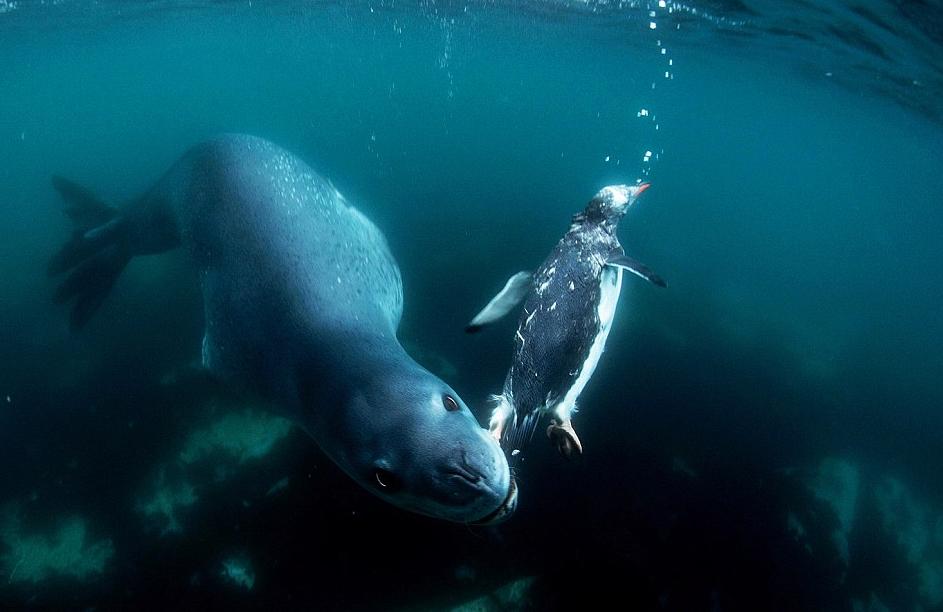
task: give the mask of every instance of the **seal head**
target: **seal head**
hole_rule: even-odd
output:
[[[346,407],[336,413],[340,420],[329,426],[328,436],[318,435],[324,448],[348,474],[377,496],[403,509],[446,520],[474,524],[494,524],[510,516],[516,508],[517,492],[505,457],[499,445],[478,422],[456,392],[438,378],[413,362],[411,367],[400,365],[384,374],[372,376],[367,384],[351,395]]]

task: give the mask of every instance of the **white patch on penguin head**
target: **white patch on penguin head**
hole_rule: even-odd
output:
[[[640,194],[649,187],[649,183],[640,183],[636,185],[612,185],[602,188],[592,199],[587,207],[585,214],[588,219],[592,219],[596,217],[610,217],[614,214],[622,214],[633,204]]]
[[[615,208],[619,208],[624,207],[629,204],[630,198],[630,187],[626,185],[613,185],[602,188],[593,198],[605,201],[608,206]]]

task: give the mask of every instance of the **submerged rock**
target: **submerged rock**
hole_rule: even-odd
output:
[[[879,598],[873,593],[870,594],[867,600],[853,600],[852,607],[853,612],[891,612],[889,608],[881,602]]]
[[[222,566],[221,575],[230,582],[247,590],[251,590],[254,586],[255,582],[255,575],[248,558],[244,556],[231,557],[223,561]]]
[[[826,458],[820,465],[809,485],[815,497],[823,501],[834,511],[839,523],[838,529],[832,534],[833,542],[840,557],[846,566],[850,562],[848,539],[853,527],[860,486],[860,475],[857,467],[849,461],[836,458]]]
[[[917,502],[903,483],[895,478],[888,477],[883,479],[875,488],[875,498],[878,511],[885,529],[894,534],[897,543],[905,553],[908,561],[914,563],[923,558],[931,544],[931,527],[928,509]]]
[[[535,578],[531,577],[525,577],[511,582],[486,595],[451,609],[451,612],[513,612],[527,609],[529,594]]]
[[[54,577],[75,579],[84,582],[97,575],[103,574],[108,563],[114,555],[114,547],[110,539],[88,541],[87,523],[84,518],[74,516],[63,519],[56,528],[47,533],[24,534],[19,507],[14,504],[5,508],[0,524],[0,538],[7,550],[0,558],[0,563],[7,583],[27,582],[35,584]]]
[[[878,612],[891,609],[937,609],[943,606],[943,513],[917,497],[903,481],[892,476],[863,480],[856,465],[844,459],[826,458],[810,478],[803,479],[810,492],[834,513],[838,525],[831,534],[831,542],[844,568],[843,574],[865,572],[857,577],[859,584],[864,574],[868,576],[869,586],[867,591],[856,593],[851,602],[855,612]],[[822,552],[809,545],[809,531],[816,523],[803,523],[808,517],[813,519],[815,514],[788,512],[787,523],[790,532],[813,554]],[[899,568],[899,573],[880,577],[882,584],[875,583],[875,576],[868,574],[868,555],[880,555],[885,566]],[[849,545],[849,541],[855,541],[859,550],[864,547],[864,557],[855,557]]]
[[[888,477],[881,480],[874,490],[875,503],[884,529],[898,546],[900,552],[916,570],[919,597],[926,606],[933,607],[943,606],[943,516],[915,498],[910,490],[898,479]]]
[[[246,408],[224,414],[207,425],[193,430],[185,436],[179,452],[169,461],[158,464],[154,480],[147,488],[147,492],[136,505],[137,510],[149,521],[158,525],[162,536],[183,531],[182,516],[184,510],[195,505],[199,499],[198,490],[232,479],[245,463],[265,457],[292,431],[292,424],[285,419],[264,412]],[[266,495],[272,495],[287,487],[288,477],[272,485]]]
[[[292,428],[291,423],[285,419],[262,412],[247,409],[225,415],[205,428],[196,430],[189,434],[179,455],[180,460],[186,464],[192,464],[212,455],[220,454],[233,459],[240,463],[265,456],[270,452],[276,443],[288,435]]]
[[[193,505],[198,499],[194,487],[187,481],[172,483],[167,482],[166,469],[161,468],[159,472],[153,487],[151,495],[137,504],[137,509],[149,520],[159,525],[161,535],[179,533],[182,529],[178,513],[183,509]]]

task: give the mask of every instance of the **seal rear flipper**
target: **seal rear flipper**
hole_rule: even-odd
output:
[[[54,175],[51,180],[54,188],[59,192],[63,199],[69,206],[64,211],[70,218],[75,225],[76,230],[83,233],[89,229],[103,225],[117,216],[118,212],[116,208],[107,205],[98,199],[93,193],[77,184],[62,177]]]
[[[610,257],[605,264],[626,270],[660,287],[667,287],[667,282],[661,277],[654,272],[647,266],[636,260],[623,254],[620,254]]]
[[[74,331],[83,327],[100,306],[132,256],[124,238],[124,224],[117,210],[102,203],[87,190],[61,177],[53,177],[52,182],[68,206],[65,211],[74,225],[72,238],[53,256],[47,269],[50,276],[71,271],[67,278],[57,289],[54,296],[54,302],[64,303],[74,298],[70,320],[70,328]]]
[[[479,312],[465,328],[466,332],[473,333],[479,331],[482,327],[503,317],[522,301],[533,285],[533,272],[523,271],[515,274],[509,279],[502,290]]]
[[[130,255],[123,249],[115,245],[110,245],[81,262],[58,287],[53,298],[56,303],[64,303],[75,297],[70,319],[70,325],[73,330],[82,328],[102,303],[122,271],[130,259]]]

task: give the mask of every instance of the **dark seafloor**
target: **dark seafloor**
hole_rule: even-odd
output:
[[[121,2],[0,0],[0,609],[100,609],[525,610],[581,609],[602,597],[625,610],[943,610],[943,323],[939,309],[943,296],[943,6],[938,2],[578,2]],[[510,522],[494,528],[469,528],[405,514],[363,492],[288,423],[174,376],[198,356],[202,322],[197,284],[181,254],[134,260],[89,328],[71,335],[65,310],[52,304],[45,263],[69,232],[49,176],[67,175],[115,204],[141,193],[186,147],[218,132],[257,133],[294,151],[334,181],[385,232],[404,275],[406,306],[400,336],[417,359],[454,386],[486,422],[488,395],[499,391],[510,358],[514,321],[468,337],[462,327],[513,271],[538,265],[591,195],[605,184],[646,179],[654,184],[621,224],[625,249],[669,279],[666,292],[627,277],[605,356],[582,397],[576,421],[586,452],[581,461],[566,463],[538,435],[519,470],[520,508]]]

